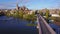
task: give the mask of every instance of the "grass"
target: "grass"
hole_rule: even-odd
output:
[[[35,24],[27,24],[27,26],[38,26]]]

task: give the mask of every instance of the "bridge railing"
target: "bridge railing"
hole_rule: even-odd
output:
[[[56,34],[56,33],[49,25],[44,19],[41,15],[39,15],[37,16],[37,20],[38,24],[37,22],[39,29],[39,34]],[[42,23],[41,24],[41,22],[42,22]],[[42,31],[43,30],[45,31]]]
[[[37,26],[39,33],[40,34],[42,34],[42,32],[39,22],[38,17],[37,19]]]

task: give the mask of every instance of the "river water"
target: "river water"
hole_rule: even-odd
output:
[[[49,24],[57,34],[60,34],[60,26],[57,26],[57,25],[53,23],[49,23]]]
[[[38,30],[37,30],[36,26],[27,26],[27,25],[29,22],[25,20],[14,18],[13,17],[9,17],[9,18],[5,16],[0,16],[0,34],[38,34]]]

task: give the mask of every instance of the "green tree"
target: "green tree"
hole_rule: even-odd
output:
[[[33,14],[28,14],[24,15],[24,19],[28,20],[30,22],[31,20],[33,24],[36,20],[35,12],[31,13]]]
[[[10,17],[11,14],[8,10],[5,15],[8,17]]]
[[[59,14],[60,16],[60,12],[59,10]]]
[[[39,13],[42,17],[43,15],[43,13],[40,9]]]
[[[32,22],[33,24],[36,20],[35,12],[32,12],[31,17]]]
[[[19,12],[16,10],[13,15],[13,17],[18,18],[19,16]]]
[[[12,15],[16,18],[23,18],[24,13],[23,12],[22,10],[18,11],[16,10],[14,14]]]
[[[50,10],[46,9],[46,17],[48,20],[49,16],[49,11]]]
[[[25,14],[23,18],[29,21],[30,23],[31,19],[31,15],[29,14]]]
[[[46,20],[48,24],[49,22],[49,16],[50,18],[49,14],[49,10],[47,9],[46,8],[46,12],[45,16],[46,14]]]
[[[24,13],[21,9],[21,11],[19,11],[19,17],[22,18],[23,18]]]

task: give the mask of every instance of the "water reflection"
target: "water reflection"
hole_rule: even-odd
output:
[[[7,18],[6,16],[1,16],[0,19],[0,34],[4,34],[2,33],[9,34],[38,34],[38,32],[36,26],[27,26],[28,22],[29,21],[24,20],[11,17]]]

